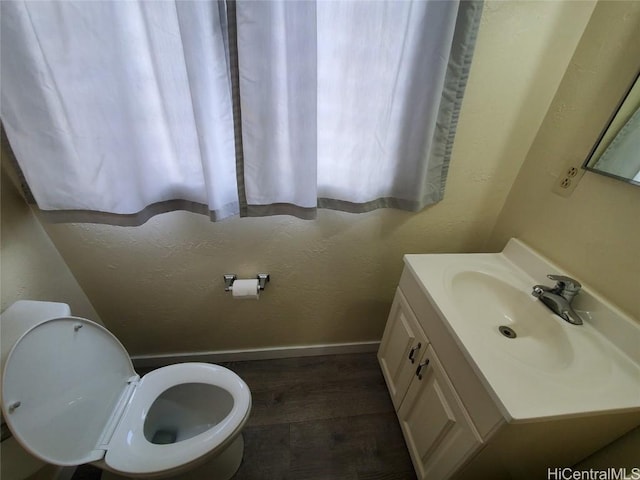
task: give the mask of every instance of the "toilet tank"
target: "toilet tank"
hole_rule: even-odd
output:
[[[14,303],[5,310],[0,316],[0,352],[1,356],[0,375],[4,368],[5,361],[15,342],[29,329],[35,325],[49,319],[69,316],[71,315],[70,306],[64,303],[43,301],[21,300]]]

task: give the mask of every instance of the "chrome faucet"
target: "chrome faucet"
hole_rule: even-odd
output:
[[[548,278],[557,282],[554,287],[550,287],[543,285],[534,285],[532,295],[541,300],[547,307],[566,321],[575,325],[582,325],[583,321],[573,308],[571,304],[573,299],[581,288],[581,284],[575,280],[567,276],[549,274]]]

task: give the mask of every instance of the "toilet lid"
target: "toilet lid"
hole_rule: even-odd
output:
[[[130,379],[136,375],[127,352],[120,342],[107,330],[94,322],[76,317],[64,317],[44,321],[31,328],[16,342],[7,358],[2,378],[2,409],[4,417],[16,439],[28,451],[46,462],[58,465],[76,465],[97,460],[105,456],[100,447],[103,433]]]

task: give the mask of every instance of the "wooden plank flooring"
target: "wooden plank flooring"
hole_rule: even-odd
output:
[[[251,389],[253,405],[250,417],[244,429],[245,449],[243,460],[234,480],[415,480],[414,471],[375,354],[355,354],[237,362],[222,364],[241,376]],[[98,480],[101,472],[87,465],[78,469],[72,480]]]

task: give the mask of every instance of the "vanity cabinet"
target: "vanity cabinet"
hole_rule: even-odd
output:
[[[447,478],[481,443],[481,439],[428,338],[400,289],[397,290],[378,354],[379,361],[413,462],[419,478]]]
[[[640,423],[640,411],[634,409],[607,414],[600,412],[582,415],[567,415],[514,418],[506,408],[497,393],[488,386],[478,366],[465,350],[432,294],[409,266],[405,265],[378,352],[378,357],[418,479],[441,480],[445,479],[474,480],[478,478],[509,479],[547,478],[550,467],[570,467]],[[515,386],[520,379],[514,378]],[[548,391],[550,397],[556,392]]]

